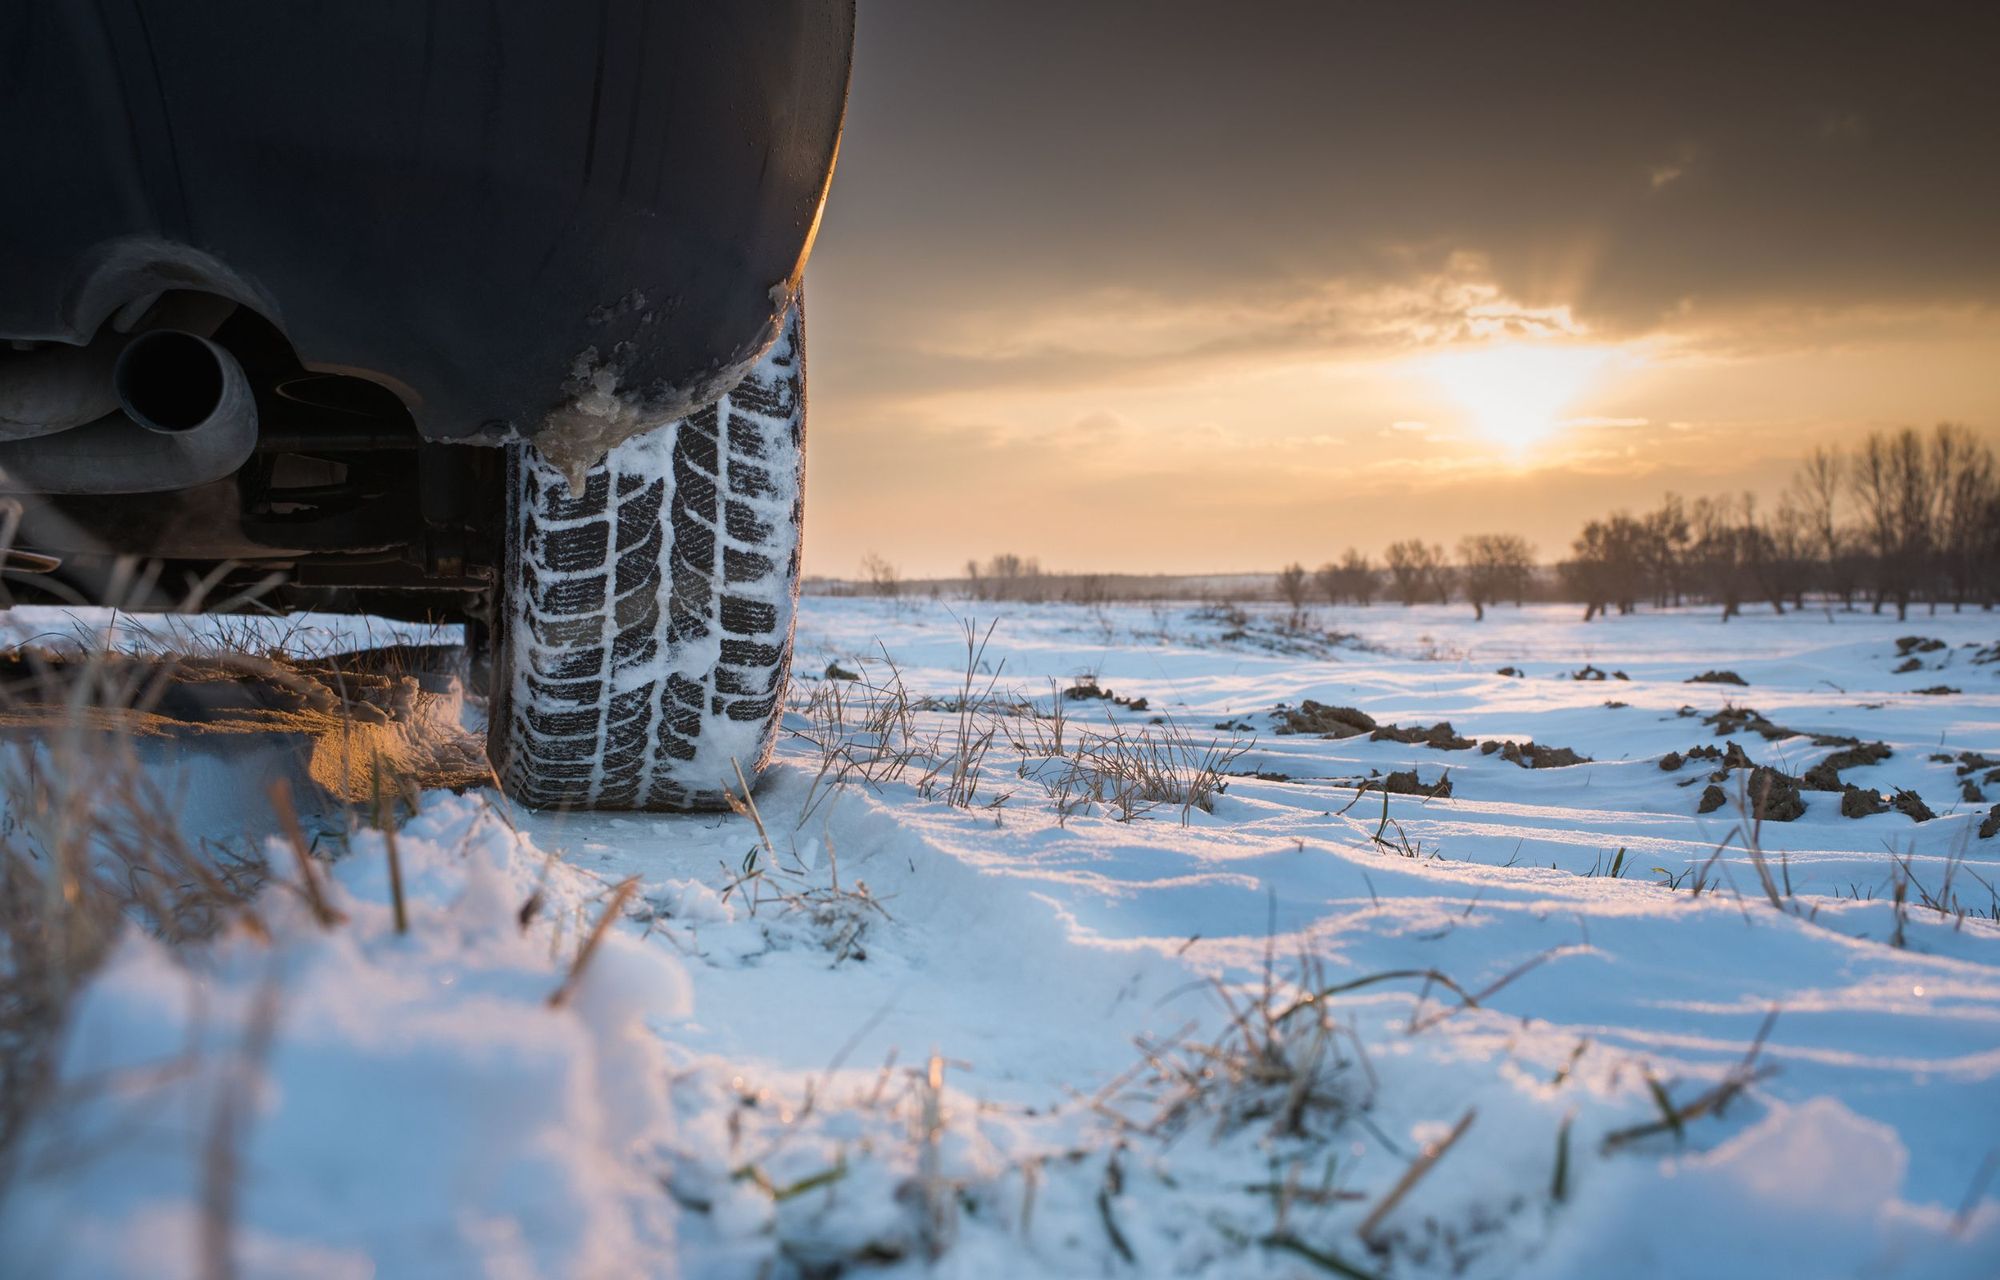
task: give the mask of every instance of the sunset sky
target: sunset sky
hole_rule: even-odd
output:
[[[1877,427],[1957,419],[1990,434],[2000,425],[2000,22],[1993,6],[1785,4],[1385,4],[863,0],[847,136],[809,279],[811,374],[807,572],[848,576],[874,550],[910,574],[955,572],[969,556],[1012,550],[1063,570],[1258,571],[1418,534],[1449,543],[1465,532],[1520,531],[1553,561],[1586,516],[1679,491],[1776,490],[1796,456]]]

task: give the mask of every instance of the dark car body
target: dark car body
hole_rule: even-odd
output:
[[[0,187],[0,362],[98,342],[115,316],[168,292],[215,296],[240,305],[215,338],[236,351],[257,392],[257,466],[183,492],[86,495],[87,475],[30,511],[19,544],[81,561],[98,551],[189,561],[274,560],[299,584],[420,586],[460,577],[485,529],[479,508],[495,464],[449,446],[530,438],[567,462],[586,463],[621,434],[711,401],[772,340],[810,248],[838,146],[852,44],[852,0],[39,0],[0,5],[0,126],[8,178]],[[270,500],[284,456],[338,466],[346,479],[295,485],[305,502]],[[358,557],[402,568],[363,573]],[[588,412],[608,392],[619,412]]]

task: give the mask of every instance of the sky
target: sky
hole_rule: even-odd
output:
[[[807,281],[810,397],[806,572],[846,577],[873,551],[911,575],[941,574],[1005,550],[1073,571],[1252,572],[1408,538],[1519,531],[1554,561],[1586,517],[1680,493],[1777,492],[1796,457],[1880,428],[1955,420],[1992,435],[2000,419],[2000,5],[1189,2],[1182,0],[861,0],[847,132]]]

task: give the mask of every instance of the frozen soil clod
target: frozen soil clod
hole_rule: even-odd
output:
[[[1424,783],[1416,769],[1402,771],[1392,771],[1382,778],[1368,780],[1361,785],[1363,790],[1385,791],[1389,794],[1444,798],[1453,796],[1453,785],[1448,773],[1442,775],[1435,782]]]
[[[1806,771],[1801,782],[1807,789],[1840,793],[1848,788],[1840,776],[1840,770],[1877,764],[1892,757],[1894,753],[1887,744],[1878,741],[1842,749],[1833,753]]]
[[[1920,823],[1933,820],[1936,815],[1915,791],[1898,788],[1889,800],[1890,807]]]
[[[1755,821],[1790,822],[1804,815],[1806,810],[1798,779],[1769,766],[1755,765],[1749,767],[1742,781],[1742,793],[1748,807],[1748,816]],[[1717,772],[1704,790],[1698,804],[1698,813],[1712,812],[1730,803],[1730,792],[1722,785],[1733,770],[1726,768]]]
[[[1593,762],[1588,758],[1567,747],[1552,747],[1532,742],[1520,743],[1510,741],[1488,740],[1479,744],[1482,754],[1499,754],[1502,759],[1524,768],[1535,769],[1558,768]]]
[[[1352,707],[1326,705],[1307,699],[1296,710],[1280,706],[1273,714],[1278,722],[1274,732],[1281,735],[1312,734],[1335,738],[1344,738],[1372,732],[1378,727],[1377,722],[1366,713]]]
[[[1890,808],[1879,792],[1850,785],[1845,788],[1841,796],[1840,811],[1843,817],[1854,819],[1887,812]]]
[[[1729,703],[1716,712],[1702,717],[1703,722],[1714,727],[1716,736],[1725,737],[1748,731],[1772,741],[1799,736],[1795,731],[1775,723],[1754,708]]]
[[[1371,741],[1391,741],[1414,745],[1423,745],[1442,750],[1467,750],[1475,745],[1474,740],[1458,735],[1449,722],[1442,721],[1428,727],[1416,726],[1405,728],[1394,725],[1378,726],[1370,735]]]

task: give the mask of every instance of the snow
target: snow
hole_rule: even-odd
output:
[[[278,941],[268,947],[240,933],[172,956],[134,932],[84,991],[64,1042],[72,1098],[31,1129],[21,1172],[0,1207],[0,1256],[34,1261],[26,1275],[196,1274],[211,1214],[215,1098],[246,1079],[232,1218],[244,1274],[1988,1276],[2000,1273],[2000,836],[1962,799],[1959,752],[2000,756],[2000,621],[1984,615],[1660,612],[1583,624],[1566,608],[1316,610],[1304,630],[1273,612],[812,598],[801,604],[794,707],[756,801],[768,844],[745,816],[566,815],[432,792],[398,835],[412,924],[395,934],[378,834],[359,830],[329,870],[346,922],[313,925],[296,893],[272,884],[255,908]],[[1112,698],[1060,698],[1072,757],[1078,742],[1177,733],[1242,749],[1212,810],[1162,803],[1126,820],[1078,791],[1059,807],[1046,750],[1059,691],[1089,677]],[[1838,793],[1805,791],[1797,821],[1763,823],[1751,841],[1732,802],[1707,815],[1696,804],[1714,767],[1658,758],[1733,740],[1755,761],[1801,774],[1845,734],[1893,751],[1841,772],[1878,791],[1909,789],[1939,815],[1842,818]],[[1477,749],[1277,733],[1272,711],[1307,700],[1359,708],[1383,723],[1573,749],[1589,763],[1529,770]],[[908,695],[905,765],[830,789],[821,744],[866,760],[865,711],[900,687]],[[612,885],[638,879],[571,1002],[549,1006]],[[946,803],[961,726],[993,727],[966,807]],[[1793,734],[1726,736],[1702,718],[1749,706]],[[1243,1077],[1245,1039],[1279,1035],[1277,1085]],[[965,620],[992,627],[968,718]],[[1435,799],[1355,787],[1413,766]],[[1939,638],[1896,674],[1899,637]],[[830,739],[828,685],[846,701],[845,729]],[[1392,1192],[1427,1149],[1436,1161],[1398,1198]],[[540,890],[543,907],[524,932],[516,914]],[[1720,1088],[1723,1104],[1664,1120]],[[1711,668],[1745,685],[1686,683]]]
[[[0,1219],[10,1271],[32,1276],[203,1275],[203,1226],[234,1185],[234,1219],[246,1273],[357,1277],[376,1274],[608,1275],[637,1264],[668,1269],[673,1217],[632,1152],[672,1136],[660,1047],[645,1020],[668,1025],[687,1011],[686,975],[676,960],[621,934],[607,941],[565,1010],[546,1007],[563,974],[546,939],[523,934],[515,915],[537,886],[539,862],[483,801],[433,792],[399,835],[410,931],[394,931],[382,836],[363,830],[331,869],[329,899],[346,921],[322,930],[297,894],[271,886],[256,905],[274,946],[239,927],[185,962],[132,927],[75,1005],[62,1048],[63,1097],[30,1133]],[[560,868],[542,891],[565,914],[585,906],[585,882]],[[216,1180],[217,1135],[235,1131],[234,1179]]]
[[[281,618],[235,615],[144,614],[93,608],[50,606],[13,606],[0,611],[0,643],[72,651],[100,648],[129,653],[198,653],[257,645],[299,657],[318,657],[394,645],[461,644],[461,628],[371,617],[304,611]]]

